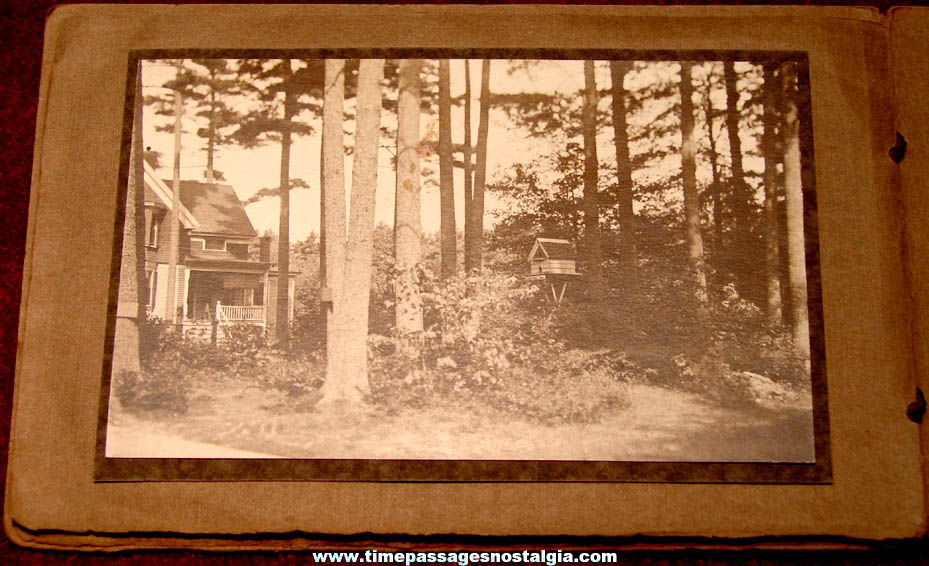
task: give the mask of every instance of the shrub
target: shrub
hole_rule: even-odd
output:
[[[547,424],[598,422],[606,412],[628,406],[630,399],[629,382],[633,372],[617,371],[609,357],[576,350],[560,351],[557,357],[547,357],[536,359],[532,365],[514,366],[495,380],[482,400],[503,413]]]
[[[284,393],[290,398],[299,398],[320,388],[324,378],[324,365],[317,351],[299,355],[288,355],[281,352],[273,352],[264,350],[255,359],[255,364],[251,374],[246,376],[263,389],[280,391]]]
[[[320,352],[315,350],[297,350],[300,354],[290,354],[269,347],[266,331],[259,326],[248,324],[227,325],[218,330],[224,334],[218,346],[211,344],[208,336],[187,336],[182,340],[172,325],[156,320],[150,320],[144,331],[145,354],[143,358],[142,375],[126,380],[136,385],[144,380],[163,381],[180,392],[189,392],[194,384],[204,382],[233,381],[282,391],[292,398],[319,387],[321,380],[319,368]]]
[[[116,397],[124,408],[131,411],[161,411],[173,414],[184,414],[187,410],[190,391],[190,386],[187,377],[181,374],[175,360],[161,362],[155,371],[143,373],[131,371],[122,371],[115,377],[114,390]]]
[[[745,400],[752,396],[745,381],[731,377],[748,371],[794,388],[809,388],[809,376],[803,360],[795,356],[788,330],[780,325],[772,325],[755,303],[740,296],[734,283],[719,284],[720,275],[713,276],[717,283],[710,285],[708,304],[701,306],[696,302],[690,285],[685,281],[686,265],[672,257],[659,257],[643,261],[639,267],[638,281],[624,281],[622,271],[608,272],[608,279],[614,283],[610,300],[593,302],[566,302],[553,318],[552,325],[557,336],[573,348],[622,348],[636,364],[647,369],[642,373],[650,383],[694,392],[719,400]]]
[[[595,422],[608,409],[624,406],[628,401],[627,373],[614,371],[622,362],[609,356],[569,351],[546,322],[550,308],[534,286],[526,284],[516,277],[488,274],[457,277],[440,283],[425,271],[421,276],[425,331],[409,336],[372,336],[369,341],[369,355],[371,360],[370,383],[373,401],[391,410],[447,403],[477,411],[491,410],[508,417],[550,424],[570,422]]]
[[[245,357],[254,355],[267,346],[267,333],[265,329],[256,325],[244,323],[229,325],[222,327],[226,337],[221,345],[231,354]]]

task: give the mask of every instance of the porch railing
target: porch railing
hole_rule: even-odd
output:
[[[246,306],[224,305],[218,304],[219,321],[264,323],[265,319],[265,306]]]

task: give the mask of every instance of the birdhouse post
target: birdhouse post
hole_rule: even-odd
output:
[[[573,244],[568,240],[548,238],[537,238],[528,257],[530,274],[528,280],[548,281],[552,294],[552,298],[556,306],[560,305],[563,298],[570,279],[579,275],[576,270],[576,256]],[[560,284],[560,292],[556,292],[556,285]]]

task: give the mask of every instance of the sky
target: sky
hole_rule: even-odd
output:
[[[314,134],[295,138],[291,151],[291,177],[307,181],[309,188],[291,190],[291,241],[298,241],[319,230],[319,190],[320,120],[307,114],[300,117],[313,127]],[[525,92],[576,94],[584,87],[583,61],[541,61],[530,70],[510,72],[509,61],[496,60],[491,63],[490,87],[494,93],[515,93]],[[226,183],[231,185],[243,202],[264,187],[277,187],[280,182],[280,144],[273,142],[257,148],[221,147],[216,150],[214,167],[223,173]],[[488,183],[518,163],[526,163],[564,143],[564,139],[535,139],[509,120],[501,109],[492,108],[490,114],[487,173]],[[206,160],[204,141],[194,133],[204,124],[193,117],[191,108],[186,108],[181,158],[181,179],[204,181]],[[395,175],[391,161],[393,141],[381,137],[376,198],[375,221],[390,226],[393,222]],[[172,175],[173,133],[157,131],[156,126],[171,125],[173,118],[155,115],[154,106],[145,107],[143,119],[143,138],[145,146],[162,154],[160,175],[168,180]],[[246,210],[257,232],[278,232],[279,197],[270,197],[248,205]],[[162,85],[173,77],[175,68],[161,62],[145,61],[143,65],[143,90],[147,97],[169,92]],[[422,180],[422,228],[425,233],[436,233],[439,227],[439,197],[437,185]],[[472,102],[472,142],[476,144],[478,123],[481,62],[471,60]],[[603,128],[598,135],[598,152],[601,162],[615,162],[612,128]],[[451,97],[464,95],[464,60],[451,60]],[[463,171],[455,167],[456,225],[460,231],[463,225]],[[452,105],[452,143],[463,143],[463,105]],[[506,206],[492,192],[486,195],[485,228],[494,225],[494,212]],[[424,137],[437,132],[436,115],[423,112],[419,126]],[[596,84],[601,91],[611,85],[607,62],[597,62]],[[626,89],[635,88],[656,77],[640,73],[630,73],[626,78]],[[346,197],[350,199],[352,157],[345,159]],[[638,171],[636,175],[661,175],[664,168],[680,166],[673,158],[669,163],[660,165],[657,171]],[[725,92],[715,91],[714,106],[725,109]],[[645,127],[650,117],[645,110],[636,117]],[[437,173],[437,159],[433,156],[430,163],[422,164]],[[384,111],[381,122],[396,121],[393,116]],[[708,178],[708,170],[702,166],[697,178]],[[608,112],[609,102],[601,99],[601,109]],[[746,169],[760,168],[746,159]],[[233,102],[233,107],[244,108],[244,102]],[[751,140],[742,135],[744,147]],[[345,128],[350,132],[354,125],[348,122]]]

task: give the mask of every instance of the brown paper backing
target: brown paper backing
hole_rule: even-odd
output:
[[[895,88],[894,97],[896,108],[895,126],[908,142],[906,152],[894,176],[894,195],[905,215],[897,219],[898,228],[902,230],[907,286],[912,307],[910,325],[913,353],[911,371],[917,384],[924,392],[929,390],[929,260],[929,193],[926,182],[929,160],[929,105],[925,96],[929,91],[929,62],[924,55],[929,49],[929,10],[899,9],[890,12],[891,63]],[[921,428],[923,455],[929,454],[929,433],[924,422]],[[924,477],[929,483],[929,469],[924,456]]]
[[[258,546],[287,548],[298,534],[432,534],[741,537],[818,535],[874,539],[915,536],[925,532],[918,430],[902,413],[912,396],[911,349],[900,230],[886,149],[893,139],[892,102],[885,30],[874,12],[860,9],[503,7],[187,6],[181,7],[78,6],[57,9],[47,28],[24,283],[5,520],[10,539],[24,544],[116,548],[143,546],[255,547],[248,534],[279,533]],[[94,452],[112,256],[115,221],[129,51],[154,49],[216,49],[386,48],[513,48],[655,50],[754,50],[807,52],[810,66],[825,347],[828,375],[833,484],[824,485],[572,483],[184,482],[93,483]]]

